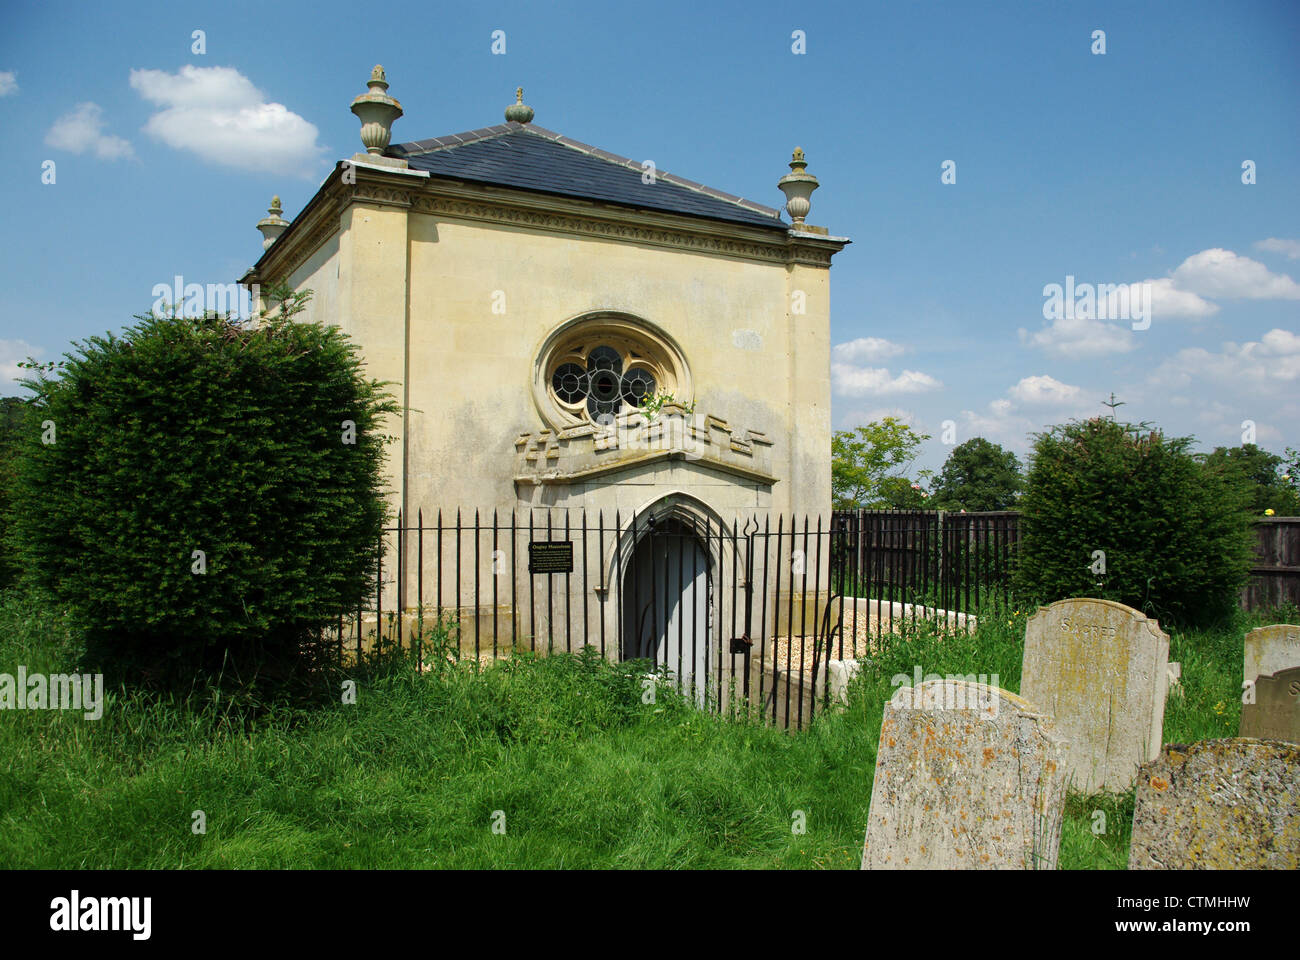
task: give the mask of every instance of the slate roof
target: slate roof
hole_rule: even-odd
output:
[[[778,210],[657,170],[654,184],[642,183],[642,164],[573,140],[535,125],[510,122],[465,133],[390,146],[386,155],[406,159],[410,167],[437,176],[607,202],[628,207],[669,212],[755,226],[788,230]]]

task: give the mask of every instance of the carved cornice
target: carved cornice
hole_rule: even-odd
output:
[[[541,206],[526,205],[502,198],[478,199],[427,192],[415,196],[412,209],[416,212],[440,217],[524,227],[579,236],[597,237],[773,263],[798,263],[829,268],[833,254],[843,247],[843,242],[793,240],[774,231],[767,231],[765,236],[757,230],[749,237],[728,236],[715,229],[702,229],[680,222],[646,223],[654,216],[638,211],[626,217],[613,215],[606,207],[597,215],[591,212],[566,210],[558,203]]]
[[[369,182],[359,182],[353,186],[349,195],[345,194],[344,202],[363,202],[377,205],[410,208],[417,195],[417,187],[402,185],[395,186]]]
[[[652,245],[704,254],[780,264],[798,264],[827,269],[833,256],[849,242],[846,238],[828,237],[803,231],[780,231],[745,225],[702,220],[666,212],[624,208],[585,199],[555,196],[508,188],[423,177],[415,179],[412,171],[340,164],[292,224],[245,276],[242,282],[258,282],[291,274],[339,229],[341,213],[352,203],[395,207],[437,217],[528,228],[548,232]],[[348,171],[354,183],[343,183],[343,171]]]

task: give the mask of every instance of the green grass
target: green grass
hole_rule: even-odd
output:
[[[895,643],[855,681],[850,709],[820,718],[809,731],[794,736],[762,725],[700,713],[661,688],[655,704],[643,704],[639,676],[589,654],[508,660],[478,672],[467,664],[420,676],[398,664],[360,676],[357,703],[275,710],[252,715],[199,692],[183,702],[115,692],[99,721],[47,711],[0,711],[0,748],[8,771],[0,780],[0,868],[528,867],[533,868],[856,868],[859,862],[882,714],[896,673],[997,673],[1000,686],[1018,690],[1025,613],[985,617],[976,636],[945,637],[919,632]],[[1185,696],[1169,701],[1166,742],[1236,735],[1243,621],[1217,633],[1174,633],[1171,657],[1183,662]],[[12,597],[0,603],[0,672],[64,670],[77,645],[75,631],[43,604]],[[1132,809],[1132,794],[1112,798],[1069,797],[1059,864],[1064,868],[1124,868]],[[195,809],[206,814],[206,835],[191,830]],[[1092,833],[1096,809],[1106,815],[1106,832]],[[791,831],[797,810],[806,817],[806,833]],[[505,834],[492,832],[495,811],[503,811]]]

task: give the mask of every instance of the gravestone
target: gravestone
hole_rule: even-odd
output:
[[[1167,686],[1168,695],[1172,695],[1176,694],[1182,697],[1183,693],[1181,682],[1181,663],[1170,661],[1167,667],[1167,675],[1168,679]]]
[[[1055,735],[1053,722],[1020,697],[994,686],[946,678],[900,689],[884,709],[861,869],[1055,869],[1064,799],[1064,743]]]
[[[1159,758],[1141,767],[1138,778],[1128,869],[1300,869],[1300,744],[1246,738],[1202,741],[1192,745],[1166,745]]]
[[[830,689],[830,702],[841,707],[848,705],[848,687],[852,680],[860,674],[862,664],[859,660],[830,660],[827,665],[827,670]]]
[[[1300,743],[1300,666],[1269,675],[1262,675],[1256,678],[1252,702],[1243,703],[1240,725],[1240,737],[1268,739]]]
[[[1067,770],[1074,788],[1086,793],[1129,790],[1139,764],[1157,757],[1162,740],[1164,707],[1169,683],[1168,660],[1169,639],[1156,622],[1134,609],[1112,601],[1093,599],[1066,599],[1041,608],[1027,622],[1020,694],[1056,720],[1060,735],[1069,742]]]
[[[1244,659],[1243,682],[1247,684],[1262,675],[1268,675],[1300,665],[1300,626],[1285,624],[1275,624],[1254,629],[1247,634],[1244,641]]]

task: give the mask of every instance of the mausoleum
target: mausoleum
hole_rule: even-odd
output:
[[[314,293],[305,317],[336,324],[360,344],[370,376],[390,382],[402,409],[388,426],[390,503],[408,525],[459,512],[552,527],[601,517],[601,544],[592,540],[581,587],[576,571],[564,597],[617,635],[667,631],[672,614],[620,614],[607,604],[635,564],[642,528],[681,531],[670,564],[687,582],[674,606],[695,619],[717,617],[709,578],[738,559],[691,530],[728,528],[755,515],[830,518],[829,267],[848,241],[806,221],[817,182],[798,148],[772,190],[784,194],[783,210],[714,189],[540,127],[519,90],[500,124],[451,135],[392,143],[392,125],[404,112],[377,65],[365,92],[353,102],[366,152],[341,160],[301,211],[286,221],[277,200],[260,224],[265,250],[240,282],[265,285],[278,279]],[[402,578],[389,582],[403,610],[432,588],[414,582],[415,547],[406,543]],[[483,594],[470,601],[464,569],[455,588],[440,585],[441,605],[486,616]],[[492,614],[519,622],[520,599],[502,600],[499,588]]]

